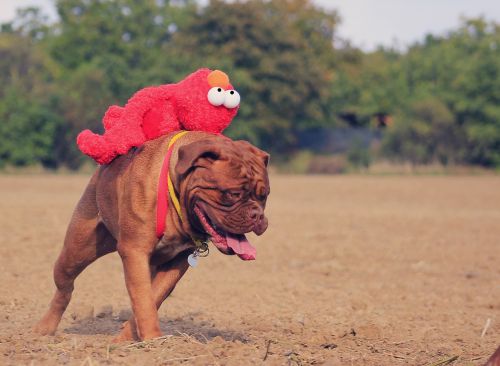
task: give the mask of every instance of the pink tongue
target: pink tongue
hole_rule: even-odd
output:
[[[232,249],[242,260],[254,260],[256,257],[256,249],[250,244],[245,235],[226,234],[226,238],[228,247]]]

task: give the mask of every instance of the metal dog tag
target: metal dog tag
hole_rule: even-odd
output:
[[[197,258],[196,253],[193,253],[189,255],[187,261],[188,259],[188,264],[192,267],[196,267],[198,263],[198,259]]]

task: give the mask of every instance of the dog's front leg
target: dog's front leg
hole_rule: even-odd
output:
[[[150,253],[138,248],[134,248],[133,244],[126,246],[121,245],[118,250],[123,263],[126,285],[131,301],[133,313],[136,320],[137,330],[140,339],[143,340],[155,338],[161,336],[158,317],[157,310],[152,290],[151,279],[151,274],[149,265]]]
[[[169,296],[189,267],[187,259],[189,252],[184,252],[179,255],[173,260],[159,267],[152,281],[152,287],[156,308],[159,309],[164,300]],[[137,339],[136,321],[133,316],[126,322],[125,322],[122,330],[118,336],[113,339],[115,343]]]

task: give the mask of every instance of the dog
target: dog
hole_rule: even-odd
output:
[[[255,257],[255,250],[243,234],[253,232],[260,236],[266,231],[268,224],[264,211],[270,190],[267,168],[270,155],[245,141],[233,141],[223,136],[200,132],[189,132],[177,140],[173,147],[168,169],[175,193],[180,203],[180,213],[170,203],[165,221],[166,228],[160,240],[155,232],[157,201],[158,179],[172,134],[148,142],[96,170],[76,207],[68,227],[62,250],[54,266],[54,279],[56,290],[47,312],[33,329],[41,335],[54,334],[72,295],[75,278],[89,265],[101,256],[117,251],[123,263],[126,285],[130,297],[133,315],[124,325],[115,342],[152,339],[161,336],[157,311],[189,267],[188,258],[198,248],[192,239],[210,240],[223,253],[237,255],[246,261]]]
[[[500,346],[499,346],[492,356],[489,359],[485,365],[486,366],[500,366]]]

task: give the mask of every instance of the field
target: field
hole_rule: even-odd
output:
[[[453,365],[482,365],[500,343],[500,177],[496,176],[355,176],[321,177],[272,176],[268,212],[270,227],[263,236],[251,238],[259,251],[255,262],[242,262],[238,258],[224,256],[214,249],[195,269],[191,268],[159,312],[165,337],[151,342],[119,345],[109,343],[130,311],[119,255],[111,254],[89,267],[78,279],[72,301],[55,336],[40,337],[32,334],[29,329],[45,311],[54,289],[51,270],[60,248],[72,210],[87,181],[87,176],[12,175],[0,177],[0,365],[159,365],[184,364],[197,365],[310,365],[430,365],[447,360]]]

